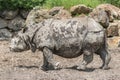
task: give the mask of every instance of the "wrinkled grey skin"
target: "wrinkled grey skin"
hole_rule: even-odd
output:
[[[53,54],[54,54],[67,58],[74,58],[80,56],[82,53],[83,55],[83,61],[77,67],[77,69],[85,69],[87,64],[89,64],[93,59],[93,54],[95,53],[99,55],[100,55],[101,59],[102,59],[103,63],[101,67],[103,69],[107,69],[108,67],[109,62],[111,58],[110,59],[110,55],[108,52],[106,44],[106,39],[105,32],[101,25],[100,25],[91,18],[87,17],[80,17],[82,18],[77,18],[61,20],[49,19],[43,21],[39,23],[25,29],[18,34],[18,36],[15,36],[11,41],[10,49],[13,51],[21,51],[30,49],[34,52],[38,49],[42,51],[43,52],[44,60],[42,68],[45,70],[52,69],[58,69],[59,67],[59,63],[54,60],[53,59]]]

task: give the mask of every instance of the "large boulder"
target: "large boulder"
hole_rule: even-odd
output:
[[[120,37],[120,20],[118,23],[118,33]]]
[[[49,14],[53,16],[59,13],[59,11],[64,9],[64,7],[53,7],[53,8],[49,10]]]
[[[120,19],[120,9],[119,8],[114,6],[110,4],[103,4],[99,5],[88,15],[92,17],[98,22],[105,28],[107,28],[109,26],[109,22],[114,22],[114,20],[119,19]]]
[[[62,9],[64,10],[61,10],[57,13],[59,14],[54,15],[53,18],[58,19],[65,19],[72,18],[71,14],[66,10]]]
[[[71,11],[72,15],[81,14],[83,13],[86,14],[90,13],[92,10],[92,8],[85,6],[87,5],[81,4],[79,5],[77,5],[70,8],[70,13]]]
[[[0,40],[7,40],[11,38],[12,36],[12,34],[9,30],[5,29],[0,29]]]
[[[110,21],[113,21],[115,19],[120,19],[120,8],[117,7],[113,5],[109,4],[102,4],[98,6],[97,5],[96,9],[103,9],[109,13],[109,16],[108,14]]]
[[[8,20],[13,19],[18,15],[19,10],[6,10],[2,11],[0,16],[3,18]]]
[[[21,30],[24,26],[25,24],[25,20],[18,16],[19,17],[14,18],[13,20],[9,21],[8,26],[9,29],[13,31],[17,31]]]
[[[70,12],[64,9],[64,7],[53,7],[53,8],[49,10],[49,13],[53,18],[58,19],[65,19],[72,18],[72,17]]]
[[[34,23],[38,23],[44,20],[45,19],[51,18],[53,16],[50,16],[48,11],[50,10],[44,9],[36,8],[32,10],[31,10],[28,15],[25,23],[27,25],[25,26],[30,26],[34,24]]]
[[[0,29],[2,29],[6,27],[7,27],[7,23],[4,19],[0,18]]]
[[[119,36],[119,31],[118,22],[113,22],[115,23],[110,23],[109,27],[107,29],[107,35],[108,37]]]
[[[107,28],[109,25],[109,20],[108,13],[103,9],[94,9],[89,15],[90,17],[94,18],[94,20],[101,24],[104,28]]]

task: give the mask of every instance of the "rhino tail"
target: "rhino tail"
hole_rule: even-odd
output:
[[[105,29],[104,31],[104,41],[103,45],[105,49],[108,49],[107,37],[107,34]]]

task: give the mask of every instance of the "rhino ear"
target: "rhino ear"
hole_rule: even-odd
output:
[[[23,39],[27,42],[31,41],[30,40],[29,36],[25,35],[24,34]]]
[[[27,42],[32,52],[35,52],[36,50],[36,45],[32,42],[31,41],[30,37],[28,36],[26,36],[26,40],[29,42]]]
[[[14,33],[15,34],[12,34],[11,38],[15,37],[16,36],[18,35]]]
[[[26,32],[28,28],[26,27],[25,27],[22,29],[22,33],[25,33]]]
[[[31,47],[30,48],[32,52],[35,52],[36,51],[36,47],[35,44],[31,44]]]
[[[19,35],[19,33],[15,33],[13,34],[12,34],[11,38],[17,37],[21,37]]]

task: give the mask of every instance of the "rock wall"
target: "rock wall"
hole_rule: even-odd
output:
[[[0,11],[0,40],[7,40],[12,37],[13,34],[21,30],[22,28],[23,26],[24,28],[25,22],[25,21],[29,12],[29,9],[28,11],[24,10],[2,10],[4,11]]]

